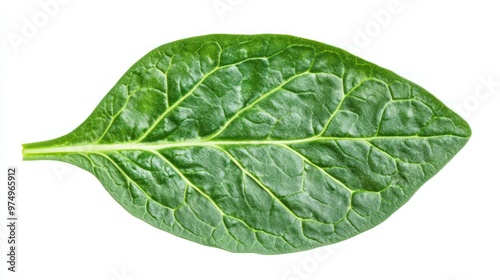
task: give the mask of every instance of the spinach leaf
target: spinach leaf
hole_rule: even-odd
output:
[[[163,45],[147,54],[128,70],[85,121],[71,133],[53,140],[24,145],[23,155],[26,160],[58,160],[76,165],[94,174],[118,203],[133,215],[160,229],[199,243],[231,251],[276,254],[305,250],[347,239],[371,228],[385,220],[414,194],[420,186],[434,175],[465,145],[471,134],[468,124],[423,88],[389,71],[332,46],[309,40],[285,35],[210,35],[185,39]]]

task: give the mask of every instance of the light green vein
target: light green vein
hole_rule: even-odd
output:
[[[127,174],[112,158],[107,155],[103,153],[93,153],[100,156],[108,160],[125,178],[129,183],[133,183],[134,184],[143,192],[146,197],[146,199],[148,199],[155,202],[161,206],[168,209],[172,210],[176,210],[173,208],[171,208],[159,202],[148,194],[141,186],[141,185],[136,182],[131,178],[127,175]]]
[[[267,193],[272,199],[276,201],[285,209],[293,215],[296,219],[303,220],[307,220],[307,218],[301,217],[300,217],[295,213],[285,204],[266,186],[257,178],[244,167],[240,164],[238,160],[231,155],[230,153],[223,149],[219,147],[218,150],[221,151],[226,154],[229,158],[245,175],[249,177]]]
[[[378,81],[384,83],[386,86],[386,83],[382,81],[372,77],[363,80],[355,86],[348,91],[350,92],[345,93],[334,112],[332,113],[327,121],[324,126],[321,132],[316,135],[320,138],[326,131],[334,118],[340,110],[343,104],[349,95],[354,92],[354,91],[365,83],[369,81]]]
[[[280,140],[253,140],[241,141],[237,140],[211,141],[200,140],[180,142],[171,142],[167,141],[151,143],[136,143],[132,142],[128,143],[104,144],[90,144],[70,146],[64,146],[45,148],[32,148],[23,150],[24,156],[42,154],[57,154],[80,153],[85,153],[111,151],[136,150],[142,150],[146,151],[166,149],[170,148],[189,147],[200,146],[198,147],[224,146],[228,146],[232,145],[239,146],[268,145],[284,145],[310,143],[325,141],[360,141],[383,140],[395,140],[418,139],[425,140],[435,138],[451,137],[462,138],[467,138],[460,136],[449,134],[445,135],[421,136],[416,135],[408,136],[386,136],[364,137],[313,137],[300,139]]]
[[[351,193],[354,191],[348,187],[342,182],[338,179],[333,176],[327,172],[322,168],[300,153],[294,149],[287,145],[278,145],[292,152],[298,156],[303,160],[312,166],[319,170],[338,184],[345,188],[345,189]]]
[[[150,153],[155,155],[170,166],[180,177],[184,182],[195,190],[206,199],[213,204],[220,214],[229,218],[237,220],[241,222],[251,230],[255,232],[259,231],[265,233],[275,236],[278,236],[260,229],[256,229],[251,226],[245,221],[237,217],[232,216],[224,212],[212,198],[193,183],[174,165],[165,157],[160,153],[156,151],[151,150]]]
[[[125,101],[123,106],[113,115],[104,131],[98,139],[94,141],[94,143],[98,143],[99,142],[105,137],[109,130],[112,126],[121,113],[125,110],[131,97],[137,93],[142,88],[137,88],[137,89],[132,92],[132,93],[128,95]],[[112,97],[115,98],[115,96]],[[127,87],[128,89],[128,84]]]
[[[140,142],[148,136],[154,128],[156,128],[159,123],[174,109],[178,107],[181,103],[195,92],[204,81],[214,73],[220,70],[234,66],[239,65],[245,62],[252,60],[256,60],[269,59],[269,57],[251,57],[253,58],[248,58],[234,63],[228,64],[221,66],[219,64],[212,70],[203,76],[190,90],[164,111],[136,141],[136,142]],[[218,63],[220,63],[220,53],[219,55],[219,59]]]
[[[233,115],[230,119],[225,122],[224,126],[221,127],[218,131],[204,139],[204,141],[209,141],[214,138],[221,134],[231,123],[243,113],[274,93],[280,90],[288,83],[294,79],[295,79],[310,72],[302,72],[291,77],[283,82],[275,88],[263,94],[258,98],[256,100],[237,111],[237,113]]]

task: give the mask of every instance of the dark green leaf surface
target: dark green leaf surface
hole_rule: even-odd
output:
[[[88,119],[68,135],[48,141],[24,145],[24,160],[47,159],[64,161],[86,169],[97,177],[112,196],[130,213],[156,227],[193,241],[231,251],[275,254],[305,250],[347,239],[384,221],[413,195],[420,186],[440,170],[466,143],[471,133],[467,123],[421,87],[389,71],[329,45],[286,35],[210,35],[185,39],[164,45],[149,53],[132,66],[105,97]]]

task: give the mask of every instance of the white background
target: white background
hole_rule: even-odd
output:
[[[6,186],[6,167],[12,165],[19,167],[18,212],[19,219],[17,273],[7,272],[6,266],[6,187],[1,187],[0,279],[104,279],[108,280],[175,279],[182,276],[189,279],[395,279],[457,280],[480,279],[500,279],[500,202],[500,184],[498,179],[500,96],[500,43],[498,39],[500,20],[495,1],[439,1],[410,0],[330,1],[211,0],[187,1],[129,1],[26,0],[22,1],[1,1],[0,48],[1,178]],[[63,163],[37,161],[21,162],[21,143],[51,139],[69,132],[84,120],[124,72],[137,60],[153,48],[173,40],[210,33],[284,33],[316,40],[340,47],[384,67],[388,68],[426,88],[449,106],[456,108],[472,127],[473,137],[463,150],[437,175],[422,187],[412,199],[384,223],[369,231],[336,245],[299,253],[271,256],[236,254],[190,242],[154,228],[130,215],[120,207],[90,173]],[[43,3],[57,3],[45,9]]]

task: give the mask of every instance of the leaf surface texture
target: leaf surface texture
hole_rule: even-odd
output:
[[[420,186],[434,175],[465,145],[471,134],[468,124],[424,89],[392,72],[331,46],[310,40],[284,35],[209,35],[185,39],[163,45],[147,54],[129,69],[104,98],[87,120],[72,132],[57,139],[24,145],[24,159],[47,159],[68,162],[93,173],[117,202],[133,215],[160,229],[199,243],[231,251],[276,254],[305,250],[341,241],[373,227],[386,219],[412,196]]]

